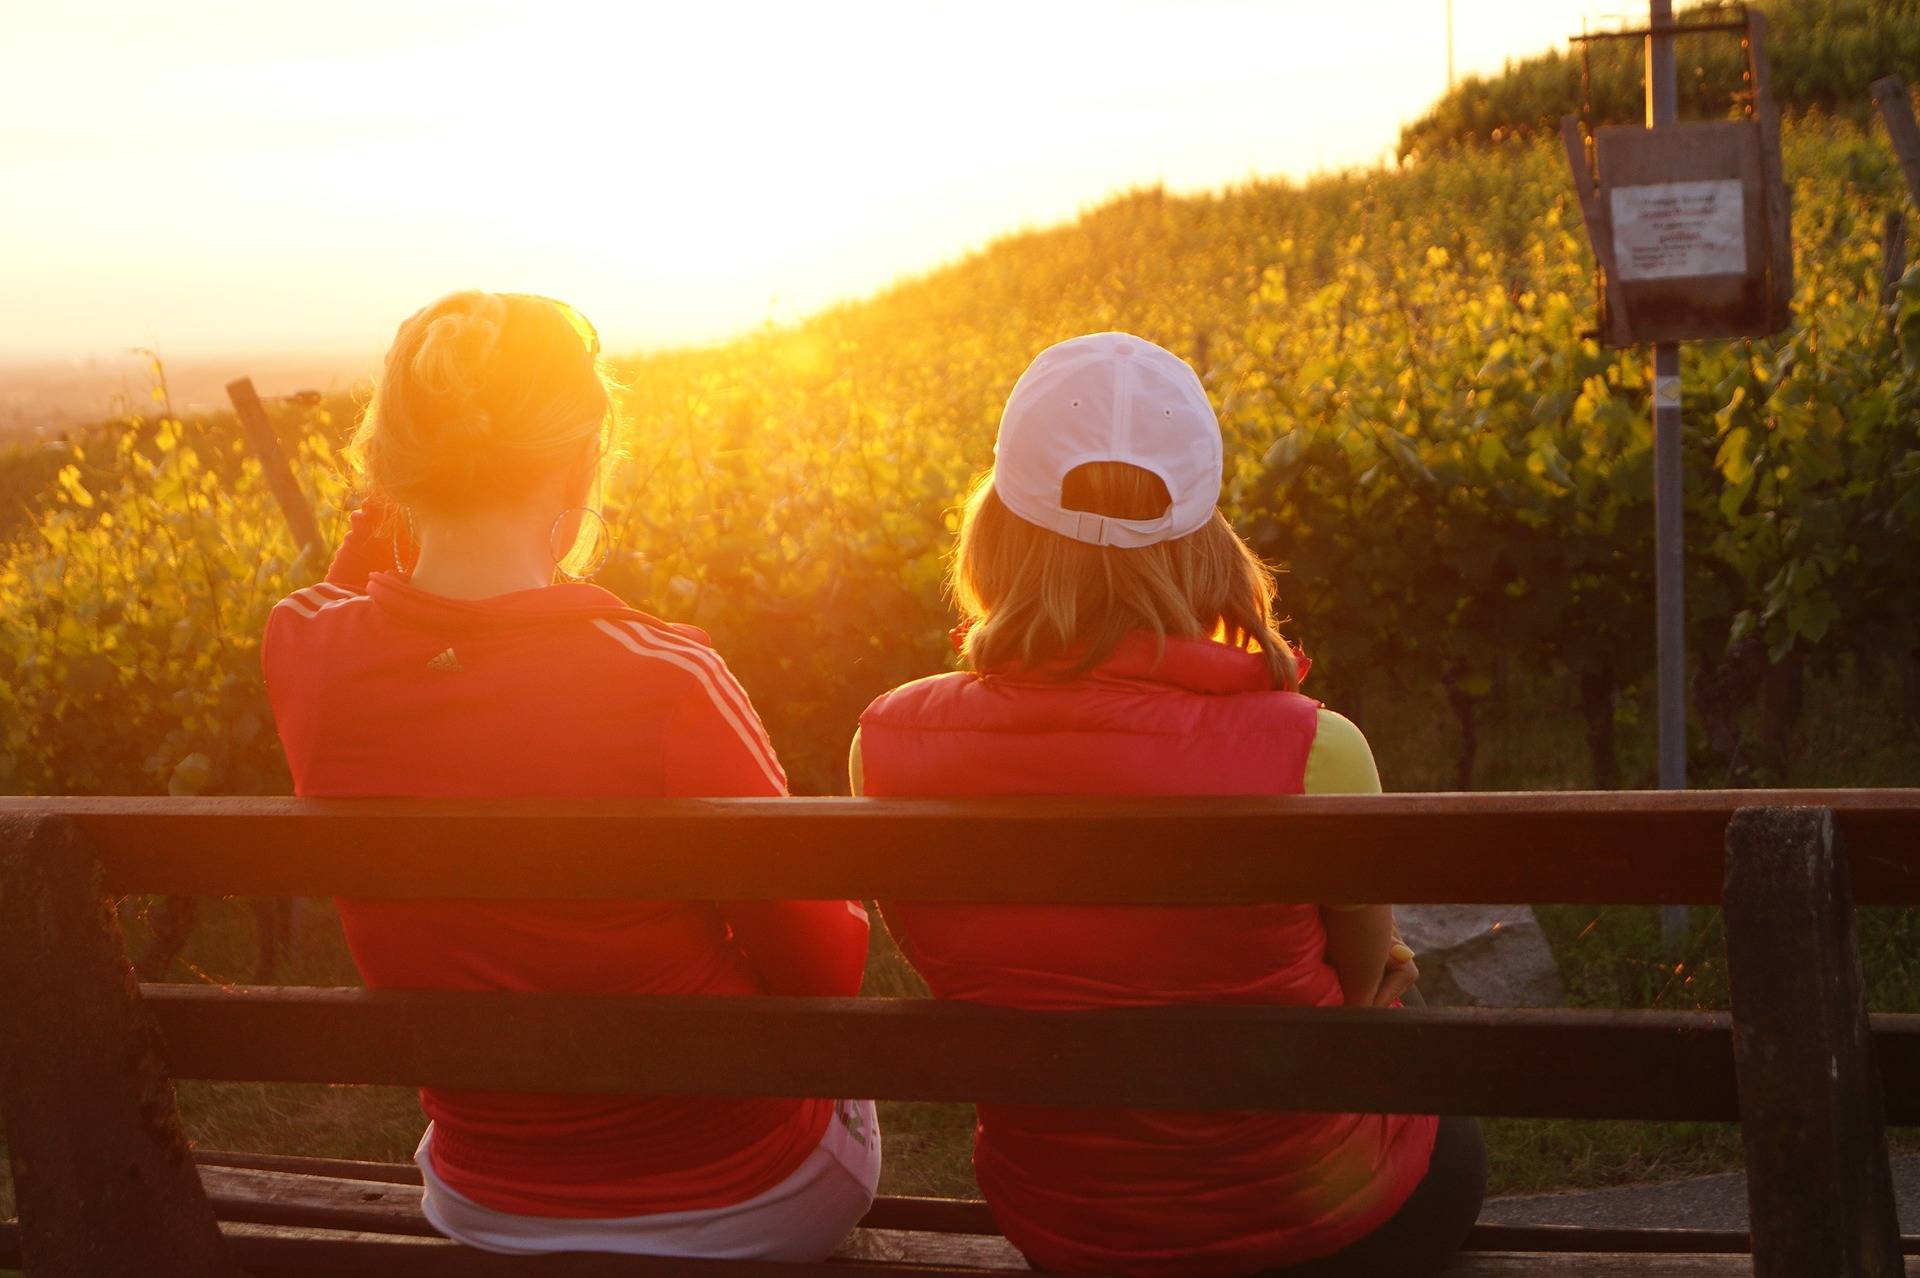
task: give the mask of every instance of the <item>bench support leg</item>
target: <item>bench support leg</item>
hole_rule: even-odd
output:
[[[30,1275],[238,1276],[193,1165],[159,1049],[158,1029],[141,1002],[115,913],[102,890],[99,864],[72,822],[59,818],[0,817],[0,1090],[0,1108],[19,1208],[22,1260]]]
[[[1756,1275],[1760,1278],[1895,1277],[1903,1273],[1885,1133],[1883,1098],[1865,1010],[1846,858],[1829,810],[1822,808],[1748,808],[1736,813],[1728,829],[1724,908],[1737,1073]]]

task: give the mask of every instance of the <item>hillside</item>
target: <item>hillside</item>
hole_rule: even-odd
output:
[[[1595,42],[1587,51],[1588,96],[1583,97],[1583,55],[1579,45],[1569,45],[1510,63],[1499,74],[1466,77],[1422,116],[1403,127],[1397,152],[1404,162],[1462,147],[1557,134],[1563,116],[1584,111],[1590,123],[1640,123],[1644,116],[1643,42],[1629,40]],[[1770,22],[1769,46],[1775,98],[1785,113],[1834,115],[1860,123],[1869,116],[1868,84],[1890,73],[1920,82],[1920,0],[1760,0]],[[1744,85],[1745,59],[1737,35],[1722,33],[1682,37],[1675,43],[1681,118],[1725,118]],[[1681,23],[1739,18],[1740,4],[1710,2],[1676,5]],[[1637,9],[1638,25],[1644,25],[1645,5]]]
[[[1472,734],[1488,704],[1539,697],[1514,671],[1549,680],[1552,700],[1577,707],[1593,750],[1535,772],[1502,771],[1503,784],[1615,783],[1635,776],[1611,741],[1618,703],[1645,680],[1650,662],[1650,473],[1642,359],[1602,351],[1582,335],[1591,323],[1590,265],[1556,146],[1457,156],[1406,170],[1178,199],[1149,190],[1108,205],[1071,226],[1005,241],[965,263],[877,300],[729,348],[633,365],[634,471],[653,478],[629,512],[636,532],[621,574],[642,597],[670,599],[722,632],[773,688],[812,694],[780,702],[794,740],[824,744],[818,783],[833,784],[833,739],[873,691],[943,662],[947,616],[936,582],[950,527],[943,507],[987,458],[1000,400],[1031,352],[1070,333],[1123,326],[1182,352],[1201,369],[1229,432],[1229,505],[1260,549],[1290,569],[1283,588],[1299,634],[1320,659],[1320,695],[1352,705],[1370,678],[1444,683],[1463,746],[1452,772],[1422,771],[1423,784],[1473,784]],[[1883,143],[1846,123],[1793,129],[1787,152],[1799,208],[1801,327],[1780,342],[1688,348],[1693,650],[1708,670],[1736,651],[1738,671],[1697,691],[1708,734],[1701,775],[1751,775],[1759,760],[1729,718],[1775,662],[1791,672],[1806,655],[1907,659],[1913,612],[1868,578],[1884,567],[1901,581],[1899,538],[1913,529],[1913,476],[1894,462],[1914,440],[1903,352],[1876,300],[1880,214],[1903,198]],[[779,625],[734,624],[741,598],[778,612]],[[1848,487],[1862,466],[1885,487]]]

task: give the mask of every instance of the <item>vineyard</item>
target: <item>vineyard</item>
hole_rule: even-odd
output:
[[[1426,113],[1402,127],[1398,149],[1401,159],[1438,155],[1460,146],[1481,147],[1557,135],[1563,115],[1579,112],[1590,124],[1642,124],[1644,112],[1642,50],[1639,41],[1603,41],[1546,52],[1508,64],[1498,75],[1465,77]],[[1770,24],[1768,43],[1776,98],[1789,112],[1841,117],[1860,124],[1871,116],[1865,85],[1891,73],[1920,80],[1920,4],[1912,0],[1761,0]],[[1725,116],[1731,94],[1743,87],[1745,64],[1736,36],[1696,33],[1675,41],[1680,114],[1683,119]],[[1705,24],[1738,19],[1743,6],[1736,0],[1676,4],[1680,24]]]
[[[1281,566],[1291,634],[1316,657],[1314,691],[1388,738],[1410,696],[1452,725],[1437,741],[1449,764],[1388,783],[1472,786],[1490,769],[1502,784],[1644,783],[1647,730],[1636,710],[1651,669],[1651,485],[1645,361],[1594,344],[1589,262],[1559,153],[1545,144],[1448,158],[1386,172],[1181,199],[1149,189],[1112,202],[1069,227],[1018,237],[878,298],[715,349],[665,353],[624,365],[626,434],[609,501],[619,549],[601,580],[642,608],[708,627],[759,704],[801,791],[835,791],[856,713],[877,691],[950,662],[941,574],[956,494],[984,463],[1004,392],[1034,351],[1074,332],[1125,327],[1181,352],[1203,373],[1229,436],[1228,509],[1262,552]],[[1831,121],[1789,130],[1800,278],[1797,327],[1776,341],[1687,348],[1688,610],[1697,775],[1703,782],[1786,777],[1807,675],[1847,674],[1913,723],[1920,708],[1920,411],[1920,274],[1881,299],[1881,219],[1903,199],[1890,152],[1868,131]],[[273,791],[286,787],[258,676],[256,637],[270,603],[310,578],[231,422],[151,420],[95,435],[54,477],[51,496],[0,563],[0,597],[12,622],[0,644],[0,789],[27,792]],[[1488,714],[1538,713],[1572,713],[1584,749],[1543,776],[1480,757]],[[349,492],[335,453],[352,406],[279,414],[311,500],[335,531]]]

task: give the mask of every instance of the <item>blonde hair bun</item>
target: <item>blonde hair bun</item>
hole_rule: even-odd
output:
[[[477,392],[488,362],[499,343],[508,312],[504,299],[488,294],[456,294],[467,306],[463,309],[442,311],[430,320],[411,361],[410,373],[418,390],[438,398],[471,400]]]
[[[613,401],[591,325],[566,304],[532,294],[465,291],[447,295],[409,317],[400,327],[386,355],[385,367],[352,441],[351,454],[370,488],[402,507],[471,508],[520,499],[564,467],[577,466],[595,442],[602,458],[614,442]]]

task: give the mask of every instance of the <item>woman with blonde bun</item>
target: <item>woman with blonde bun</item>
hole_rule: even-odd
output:
[[[1199,377],[1174,354],[1130,334],[1101,332],[1045,349],[1014,386],[1001,420],[993,467],[967,499],[951,576],[963,615],[962,670],[913,682],[881,696],[863,713],[850,762],[855,792],[877,796],[1078,795],[1261,795],[1379,792],[1375,762],[1358,728],[1299,692],[1306,665],[1276,631],[1273,578],[1216,508],[1223,476],[1222,433]],[[1005,1234],[1039,1270],[1110,1275],[1429,1275],[1445,1266],[1475,1220],[1485,1182],[1484,1148],[1473,1120],[1410,1115],[1090,1110],[979,1104],[974,1161],[979,1184]],[[1165,908],[1006,906],[882,902],[889,929],[936,996],[1043,1011],[1191,1003],[1388,1007],[1408,996],[1418,972],[1386,905]],[[1272,856],[1291,855],[1278,828]]]
[[[616,419],[593,328],[568,305],[534,295],[462,292],[442,298],[401,325],[351,449],[370,493],[325,581],[289,596],[273,610],[262,647],[269,694],[297,792],[303,796],[540,797],[773,796],[787,793],[783,769],[746,694],[699,630],[654,619],[582,579],[605,548],[597,494]],[[828,1099],[731,1099],[494,1094],[423,1088],[420,1101],[430,1121],[418,1147],[427,1218],[452,1239],[497,1252],[601,1251],[698,1257],[820,1260],[870,1206],[879,1174],[879,1136],[871,1103]],[[858,902],[341,901],[338,906],[355,959],[369,987],[685,995],[856,994],[865,964],[868,922]]]

